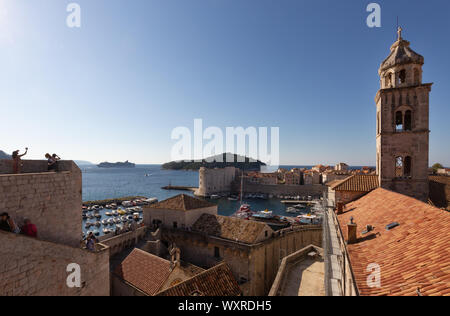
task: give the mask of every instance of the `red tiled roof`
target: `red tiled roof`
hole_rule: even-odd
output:
[[[338,191],[348,191],[365,192],[369,192],[379,187],[379,181],[377,175],[367,175],[357,174],[359,175],[354,175],[340,181],[330,186],[333,190]]]
[[[123,280],[150,296],[156,294],[172,272],[170,263],[169,261],[146,252],[139,249],[135,248],[121,264],[116,267],[114,273]]]
[[[206,201],[183,194],[181,194],[176,196],[152,205],[148,206],[148,208],[164,209],[175,210],[180,210],[185,211],[190,210],[211,207],[216,205]]]
[[[241,296],[241,290],[230,269],[226,263],[222,263],[189,279],[156,295],[159,296],[216,296],[214,297],[223,296]]]
[[[270,227],[264,223],[225,216],[203,214],[194,224],[192,228],[193,231],[201,232],[211,236],[214,236],[234,241],[238,241],[250,244],[254,244],[264,229],[270,230]]]
[[[368,296],[388,295],[393,296],[414,296],[418,287],[424,296],[441,295],[450,296],[450,214],[413,198],[380,188],[359,199],[346,205],[346,212],[338,217],[345,238],[347,241],[347,224],[352,216],[357,226],[357,243],[348,245],[348,250],[357,285],[361,295]],[[377,263],[381,269],[381,288],[370,288],[367,284],[367,279],[371,272],[365,271],[370,263]],[[396,221],[400,225],[389,231],[385,230],[385,226]],[[372,225],[375,230],[365,235],[360,234],[365,230],[367,225]]]

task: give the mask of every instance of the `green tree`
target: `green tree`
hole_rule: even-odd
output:
[[[438,169],[440,169],[444,168],[442,164],[438,163],[435,163],[432,167],[433,172],[436,173]]]

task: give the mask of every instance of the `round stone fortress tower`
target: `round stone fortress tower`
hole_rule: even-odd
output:
[[[429,94],[431,90],[432,83],[422,84],[422,67],[425,59],[410,48],[410,43],[402,38],[402,29],[398,28],[398,40],[392,45],[390,54],[382,64],[379,70],[381,88],[376,95],[377,117],[377,172],[381,187],[426,201],[428,200],[429,187],[428,180],[429,156]]]

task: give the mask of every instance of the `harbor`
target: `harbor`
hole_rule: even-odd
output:
[[[99,201],[94,201],[86,203],[82,206],[82,239],[86,238],[91,232],[97,237],[118,235],[141,226],[143,222],[143,206],[149,205],[157,202],[157,198],[136,198],[131,200],[115,199]]]

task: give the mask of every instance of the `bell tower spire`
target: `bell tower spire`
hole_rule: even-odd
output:
[[[427,202],[429,189],[428,178],[429,156],[429,96],[432,84],[422,84],[422,67],[424,63],[424,58],[412,50],[409,42],[403,39],[402,34],[403,30],[400,26],[397,30],[398,39],[391,47],[390,54],[381,65],[379,71],[381,87],[376,96],[377,116],[377,172],[381,187],[423,200]]]
[[[403,30],[401,26],[398,26],[397,32],[398,36],[398,41],[399,41],[403,40],[402,36],[402,32]]]

